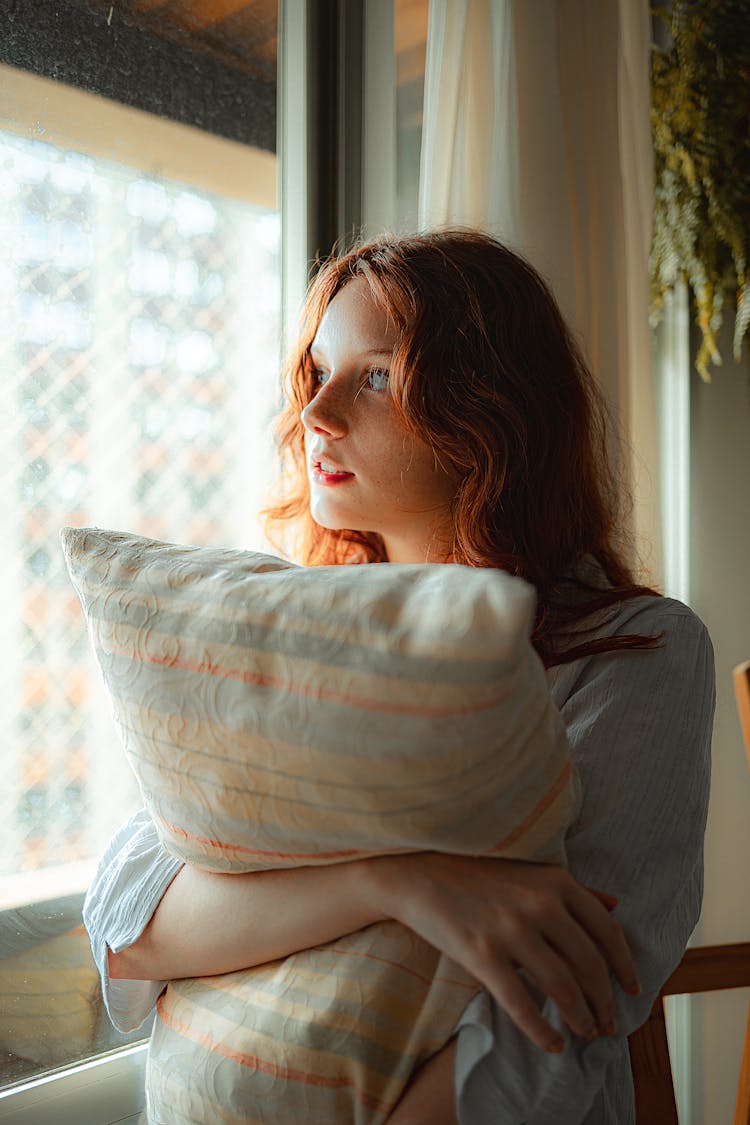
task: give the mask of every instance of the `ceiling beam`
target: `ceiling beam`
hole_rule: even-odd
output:
[[[148,112],[274,153],[276,146],[276,82],[248,74],[235,64],[227,64],[196,37],[190,42],[171,41],[126,17],[124,7],[115,0],[113,18],[108,22],[104,2],[92,10],[87,0],[52,4],[47,0],[0,1],[0,62],[50,78]]]
[[[184,27],[188,27],[192,30],[202,30],[211,28],[242,11],[254,8],[258,9],[258,23],[268,22],[263,19],[266,13],[259,9],[269,6],[260,4],[255,0],[189,0],[175,9],[174,16]]]

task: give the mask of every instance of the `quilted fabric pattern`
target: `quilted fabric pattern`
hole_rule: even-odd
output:
[[[563,833],[577,806],[578,792],[560,719],[549,700],[544,672],[528,640],[535,597],[526,583],[497,571],[449,565],[302,568],[260,553],[172,545],[97,529],[64,529],[62,543],[113,709],[115,724],[165,846],[188,863],[226,872],[340,862],[371,855],[426,850],[563,862]],[[477,986],[463,971],[396,922],[377,924],[333,943],[243,972],[170,984],[159,1003],[149,1062],[149,1112],[154,1122],[383,1122],[415,1067],[445,1043]]]

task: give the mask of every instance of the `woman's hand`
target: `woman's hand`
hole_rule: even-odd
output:
[[[491,993],[523,1033],[542,1049],[555,1053],[564,1049],[561,1035],[544,1020],[517,970],[523,969],[543,993],[555,1001],[566,1023],[574,1033],[591,1040],[600,1034],[615,1034],[615,1001],[609,972],[611,968],[624,989],[633,995],[640,991],[635,968],[622,929],[609,913],[616,900],[583,887],[563,868],[518,861],[422,853],[369,860],[368,876],[383,913],[400,921],[463,967]]]

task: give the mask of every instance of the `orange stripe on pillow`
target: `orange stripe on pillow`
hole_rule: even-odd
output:
[[[572,762],[568,761],[561,773],[547,792],[522,822],[502,840],[484,854],[490,854],[508,848],[524,835],[542,816],[554,802],[563,790],[571,778],[573,770]],[[559,828],[556,824],[556,832]]]
[[[363,1104],[385,1113],[392,1111],[395,1102],[384,1102],[358,1089],[354,1081],[347,1077],[330,1077],[280,1065],[248,1053],[236,1051],[226,1044],[214,1040],[212,1036],[203,1034],[179,1020],[168,1011],[163,996],[157,1001],[157,1016],[172,1031],[211,1052],[217,1054],[242,1066],[254,1069],[271,1076],[312,1086],[336,1089],[349,1088],[357,1099]]]
[[[479,990],[479,984],[461,981],[438,975],[423,975],[401,963],[372,954],[346,950],[326,945],[321,952],[330,952],[340,956],[367,959],[390,966],[402,973],[406,973],[425,983],[430,984],[437,981],[469,990],[473,993]]]
[[[171,833],[204,846],[219,850],[227,851],[268,858],[299,861],[310,861],[318,859],[348,859],[373,855],[373,851],[351,849],[327,852],[307,853],[287,853],[275,851],[266,851],[245,846],[210,839],[190,833],[182,827],[173,824],[155,814],[155,818]],[[402,854],[406,849],[393,849],[394,852],[400,851]]]
[[[321,687],[309,688],[265,674],[223,667],[206,661],[199,663],[182,660],[172,657],[161,657],[142,653],[134,654],[132,649],[125,646],[118,646],[107,640],[106,647],[99,639],[97,652],[107,655],[121,656],[138,663],[171,668],[181,671],[225,678],[262,687],[267,687],[324,701],[342,704],[353,708],[398,714],[422,716],[427,718],[438,717],[450,718],[479,713],[498,707],[497,699],[470,706],[457,708],[421,707],[408,704],[392,703],[388,704],[381,700],[374,700],[359,696],[345,694]]]

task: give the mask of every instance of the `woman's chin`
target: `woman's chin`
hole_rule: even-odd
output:
[[[350,530],[356,530],[356,526],[352,524],[351,520],[347,520],[344,513],[337,513],[333,511],[326,505],[319,505],[313,504],[310,509],[310,513],[313,521],[321,527],[325,529],[333,531]]]

